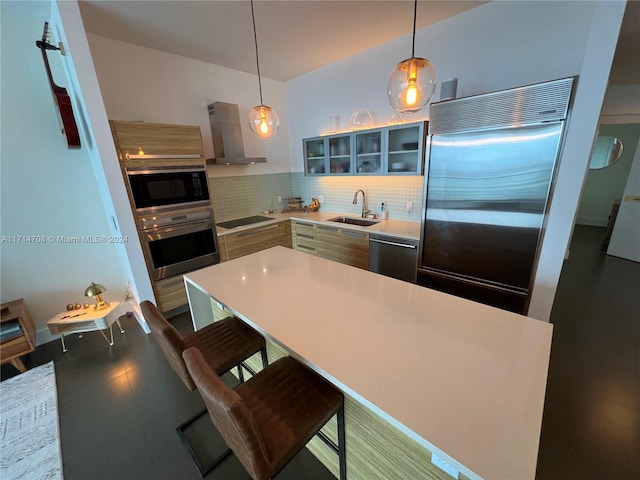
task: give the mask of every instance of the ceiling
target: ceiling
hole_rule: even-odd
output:
[[[402,0],[380,1],[351,1],[315,0],[300,1],[254,0],[254,5],[261,75],[277,80],[284,81],[411,33],[413,18],[413,2]],[[204,1],[87,0],[78,2],[87,32],[117,40],[184,56],[250,73],[256,73],[256,61],[250,2],[245,0],[219,1],[210,0]],[[419,2],[417,24],[418,29],[483,4],[487,1],[431,1]],[[411,57],[411,44],[408,40],[406,57]]]
[[[255,0],[254,4],[261,73],[265,77],[285,81],[412,32],[413,2],[402,0],[335,1],[331,0]],[[186,0],[151,1],[145,0],[81,0],[79,4],[86,30],[90,33],[207,62],[250,73],[256,73],[256,59],[253,38],[250,3],[245,0],[218,1]],[[640,83],[640,0],[628,3],[611,76],[612,84]],[[428,0],[418,2],[417,29],[421,28],[488,2],[482,1],[450,0],[445,1]],[[410,56],[410,44],[408,40],[406,57]]]

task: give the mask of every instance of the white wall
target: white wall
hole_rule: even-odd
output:
[[[108,287],[106,300],[119,300],[127,284],[119,260],[115,245],[107,243],[63,243],[59,237],[108,236],[112,234],[102,203],[86,144],[79,150],[69,150],[61,133],[40,51],[35,46],[35,41],[42,36],[44,21],[51,18],[51,2],[15,2],[2,0],[1,5],[1,101],[1,209],[0,226],[2,238],[1,251],[1,302],[24,298],[38,331],[38,344],[51,339],[45,323],[69,303],[92,301],[84,296],[84,290],[92,280]],[[60,54],[51,51],[49,57],[55,82],[65,88],[70,84],[61,65]],[[37,241],[33,243],[13,237],[33,235]]]
[[[640,141],[636,147],[634,158],[623,195],[618,215],[607,252],[607,254],[623,258],[637,262],[640,262]]]
[[[529,316],[548,321],[585,173],[619,29],[626,2],[491,2],[418,31],[416,35],[416,55],[429,58],[435,66],[440,80],[457,76],[459,97],[565,77],[579,75],[572,115],[567,133],[531,301]],[[302,171],[302,152],[296,139],[318,135],[328,129],[328,115],[338,115],[344,129],[353,111],[360,108],[369,108],[380,123],[385,123],[392,115],[385,92],[387,78],[396,63],[409,56],[411,44],[410,35],[403,38],[286,82],[293,171]],[[425,118],[428,112],[418,112],[409,119]],[[433,100],[439,99],[439,87]]]
[[[200,125],[206,158],[212,158],[214,154],[207,105],[216,101],[239,104],[246,156],[250,157],[267,156],[267,163],[242,166],[214,166],[209,168],[209,176],[229,176],[289,172],[290,168],[287,113],[283,82],[262,78],[264,103],[275,109],[280,119],[280,129],[276,136],[266,140],[260,139],[250,132],[246,119],[250,109],[260,103],[257,76],[176,55],[125,43],[94,35],[88,35],[92,55],[109,119],[195,125]]]
[[[633,84],[627,85],[610,85],[607,90],[602,109],[600,120],[600,124],[617,124],[640,123],[640,85]]]

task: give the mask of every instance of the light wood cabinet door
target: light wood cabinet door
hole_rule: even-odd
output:
[[[341,252],[341,261],[346,264],[358,267],[364,269],[369,269],[369,237],[368,233],[351,230],[341,229],[341,236],[340,246]]]
[[[118,121],[110,121],[112,133],[122,164],[127,167],[198,165],[205,165],[200,126],[176,125],[140,122]]]
[[[339,228],[326,225],[316,225],[316,243],[317,255],[321,257],[340,262],[342,261],[341,256],[341,250],[340,246],[341,240],[341,233]]]
[[[275,224],[271,224],[246,230],[232,234],[224,235],[224,252],[222,256],[223,260],[230,260],[279,245],[284,246],[291,247],[290,221],[283,221]]]
[[[153,282],[158,307],[163,313],[185,305],[188,301],[183,276],[178,276]]]
[[[329,225],[308,223],[292,220],[292,226],[293,248],[297,250],[318,255],[318,256],[350,265],[365,269],[369,269],[369,233]]]

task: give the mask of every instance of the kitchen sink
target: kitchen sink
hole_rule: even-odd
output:
[[[347,224],[362,226],[371,226],[379,223],[379,220],[369,220],[361,218],[347,217],[343,216],[332,218],[327,220],[330,221]]]

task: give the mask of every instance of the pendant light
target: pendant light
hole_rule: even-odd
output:
[[[261,77],[260,75],[257,36],[256,31],[253,0],[251,0],[251,8],[256,56],[257,73],[258,77],[260,97],[260,105],[253,107],[249,113],[248,120],[252,132],[262,138],[269,138],[275,135],[279,127],[279,119],[277,113],[271,107],[264,105],[262,94]]]
[[[413,36],[412,43],[412,53],[410,58],[398,63],[390,75],[387,84],[387,93],[389,102],[395,111],[399,113],[410,113],[419,111],[426,106],[435,91],[436,83],[436,72],[429,60],[414,56],[415,48],[415,38],[417,7],[417,0],[414,0]]]

